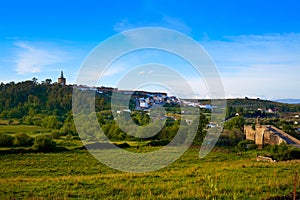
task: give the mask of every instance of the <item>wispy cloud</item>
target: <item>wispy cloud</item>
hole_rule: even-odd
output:
[[[120,73],[121,72],[125,70],[124,67],[118,66],[116,67],[111,67],[106,70],[103,74],[103,76],[110,77],[108,76],[113,76]]]
[[[298,77],[300,69],[300,34],[291,33],[289,34],[248,35],[235,36],[231,37],[227,37],[222,41],[208,41],[200,42],[206,49],[211,56],[220,71],[228,97],[230,96],[238,97],[247,96],[265,97],[270,99],[280,97],[300,97],[300,87],[299,89],[300,81]]]
[[[274,66],[277,64],[285,64],[289,66],[300,63],[300,59],[299,55],[300,49],[300,34],[271,34],[267,35],[245,35],[239,36],[227,37],[222,41],[208,41],[200,42],[207,50],[214,60],[221,68],[228,69],[228,67],[234,69],[239,69],[238,72],[244,69],[247,69],[252,66],[256,66],[262,64],[269,64]],[[235,72],[230,70],[229,70],[231,72]]]
[[[160,20],[156,22],[152,22],[136,23],[131,22],[127,19],[123,19],[116,23],[113,27],[113,28],[116,32],[120,32],[135,28],[150,27],[160,27],[172,29],[186,34],[190,34],[192,29],[181,19],[165,15],[163,16],[162,16]]]
[[[48,43],[34,42],[22,41],[18,41],[13,44],[16,48],[16,53],[15,60],[16,66],[15,70],[19,75],[26,74],[41,72],[42,69],[53,64],[60,63],[67,57],[65,52],[59,49]]]
[[[216,65],[224,85],[225,93],[227,98],[236,97],[257,97],[270,99],[285,98],[300,98],[300,81],[299,77],[300,65],[300,34],[291,33],[289,34],[247,35],[226,37],[219,41],[207,39],[199,42],[207,51]],[[217,77],[208,77],[210,74],[204,59],[200,74],[207,77],[199,77],[196,71],[191,70],[192,67],[187,63],[183,62],[181,58],[158,51],[153,52],[154,51],[137,51],[136,54],[126,54],[123,59],[119,59],[112,68],[103,73],[104,80],[100,83],[107,83],[113,86],[117,84],[121,76],[126,74],[133,67],[142,65],[146,63],[158,63],[166,65],[175,70],[181,75],[195,92],[195,96],[204,98],[211,97],[211,94],[216,92],[209,88],[207,82],[212,83],[216,83],[212,79]],[[126,33],[128,43],[134,47],[142,45],[147,46],[152,45],[166,47],[166,49],[174,49],[180,53],[189,55],[189,58],[196,58],[202,61],[198,51],[195,51],[191,45],[177,39],[175,43],[173,38],[158,31],[151,33],[151,37],[147,34]],[[145,75],[150,76],[149,72],[145,70],[140,70],[137,75]],[[156,38],[156,41],[149,41],[149,38]],[[185,90],[180,90],[180,93],[185,94]],[[174,79],[178,86],[178,79]],[[163,80],[169,80],[165,76]],[[118,68],[118,66],[123,66],[123,68]],[[124,22],[124,28],[127,22]]]
[[[163,23],[162,22],[163,26],[163,27],[172,29],[182,32],[186,34],[190,34],[192,29],[185,23],[182,19],[168,16],[164,16],[162,19]]]
[[[136,28],[139,26],[137,25],[136,25],[129,23],[128,19],[122,19],[122,20],[116,23],[113,27],[113,28],[116,32],[120,32],[134,28]]]

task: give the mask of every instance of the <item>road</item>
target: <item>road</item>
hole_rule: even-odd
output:
[[[282,138],[288,143],[286,144],[297,144],[297,143],[290,139],[289,136],[285,135],[284,135],[276,130],[274,128],[270,127],[270,130],[281,137]]]
[[[284,132],[280,130],[278,132],[278,129],[272,126],[270,126],[270,130],[272,131],[279,136],[284,139],[287,143],[288,144],[289,144],[298,148],[300,148],[300,141]]]

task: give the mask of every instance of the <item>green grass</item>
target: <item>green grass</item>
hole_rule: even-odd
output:
[[[88,152],[83,150],[77,151],[59,153],[37,154],[20,154],[0,155],[0,199],[111,199],[261,199],[273,196],[281,195],[285,195],[293,191],[293,180],[295,171],[299,172],[300,166],[300,161],[295,161],[271,163],[257,162],[255,157],[256,151],[244,153],[240,156],[234,153],[227,153],[223,151],[216,151],[211,153],[203,159],[198,158],[198,149],[189,149],[183,156],[174,163],[158,171],[138,174],[121,172],[111,169],[94,159]]]
[[[65,136],[61,136],[63,137],[60,137],[60,139],[55,139],[54,141],[56,142],[57,146],[66,147],[66,148],[71,150],[79,147],[83,146],[83,144],[81,140],[69,139]]]
[[[19,132],[25,133],[29,135],[33,135],[43,133],[48,133],[52,130],[50,129],[49,129],[37,126],[27,125],[0,125],[0,132],[8,133],[10,134],[21,133]]]

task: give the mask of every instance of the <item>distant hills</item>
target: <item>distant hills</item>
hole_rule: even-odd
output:
[[[300,99],[295,99],[289,98],[287,99],[279,99],[273,100],[273,101],[281,103],[292,104],[300,104]]]

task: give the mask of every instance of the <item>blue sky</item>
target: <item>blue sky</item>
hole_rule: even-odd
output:
[[[62,69],[69,83],[74,83],[81,65],[89,53],[93,49],[100,43],[113,35],[129,29],[149,26],[174,29],[187,35],[204,47],[215,63],[223,81],[226,97],[258,97],[267,99],[288,98],[300,98],[300,81],[299,77],[300,65],[300,2],[296,0],[276,1],[267,0],[241,1],[237,0],[221,1],[212,0],[208,1],[152,1],[148,0],[134,1],[98,1],[94,0],[82,1],[40,1],[36,0],[12,1],[1,1],[0,10],[0,82],[23,81],[37,77],[40,81],[50,78],[55,82]],[[117,85],[117,80],[135,63],[125,59],[123,63],[108,70],[105,74],[103,85],[111,86]],[[193,88],[198,88],[197,97],[207,97],[202,81],[193,76],[192,71],[184,70],[182,62],[173,65],[176,69],[185,71],[184,73]]]

